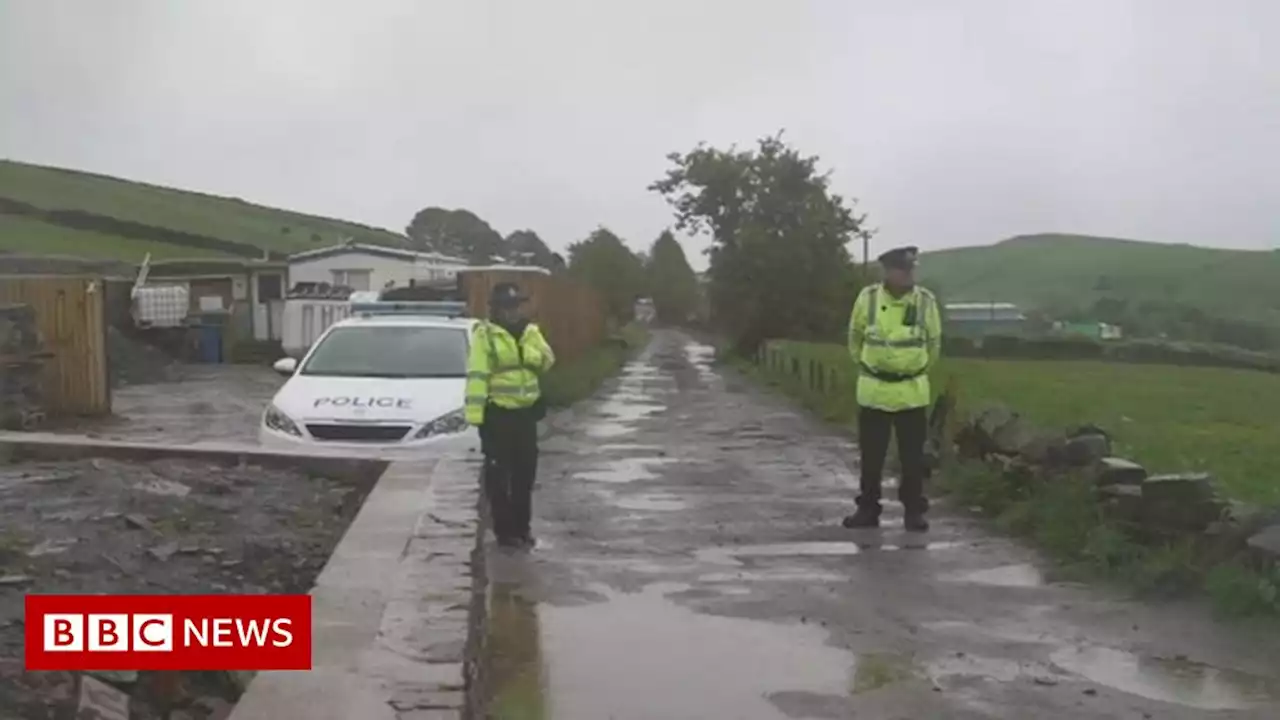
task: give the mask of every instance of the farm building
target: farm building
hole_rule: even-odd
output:
[[[986,303],[948,303],[944,305],[944,334],[956,337],[969,337],[974,338],[990,335],[1020,335],[1026,331],[1026,318],[1018,306],[1010,303],[984,302]]]
[[[355,291],[380,290],[454,278],[458,269],[466,266],[466,261],[439,253],[425,252],[360,243],[350,242],[291,255],[288,260],[289,274],[293,283],[309,283],[348,287]]]

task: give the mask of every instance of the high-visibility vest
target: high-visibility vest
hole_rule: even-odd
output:
[[[466,421],[473,425],[483,425],[485,406],[490,403],[498,407],[514,409],[532,407],[541,395],[538,376],[551,368],[555,361],[554,354],[537,325],[529,322],[518,341],[507,330],[496,324],[485,321],[477,324],[473,332],[468,362],[465,404]]]
[[[931,352],[937,353],[941,338],[941,324],[936,299],[928,290],[918,287],[902,298],[891,298],[880,284],[865,288],[856,303],[849,325],[862,328],[860,350],[854,359],[858,367],[857,398],[859,406],[894,411],[929,406],[931,391],[927,374],[932,360]],[[906,312],[915,312],[915,322],[910,325],[904,323]]]
[[[881,373],[899,375],[915,375],[926,371],[929,360],[928,348],[929,332],[927,319],[933,298],[932,294],[919,288],[913,289],[908,304],[914,305],[917,318],[913,325],[904,325],[901,318],[894,314],[880,312],[880,286],[872,286],[868,291],[866,328],[859,363],[866,368]]]

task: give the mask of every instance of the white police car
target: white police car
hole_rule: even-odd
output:
[[[299,361],[289,357],[275,362],[274,370],[289,377],[262,415],[259,438],[262,445],[329,447],[337,449],[479,449],[478,432],[464,421],[464,406],[467,363],[471,330],[476,321],[462,316],[466,305],[456,302],[373,302],[352,304],[352,316],[329,327]]]

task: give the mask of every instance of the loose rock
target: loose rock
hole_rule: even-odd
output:
[[[1267,555],[1274,561],[1280,562],[1280,521],[1261,530],[1249,538],[1247,542],[1249,547]]]
[[[1111,451],[1110,442],[1106,435],[1096,434],[1087,434],[1074,437],[1068,439],[1064,451],[1064,460],[1072,466],[1083,467],[1096,463],[1109,455]]]
[[[94,720],[129,720],[129,696],[116,688],[89,675],[83,675],[80,680],[80,689],[77,713],[77,718],[90,718]]]
[[[1223,516],[1227,507],[1216,496],[1211,475],[1203,473],[1188,474],[1168,474],[1148,477],[1141,485],[1144,524],[1155,530],[1201,532]]]
[[[1126,459],[1115,457],[1104,457],[1099,462],[1097,468],[1097,485],[1101,487],[1112,485],[1140,485],[1149,477],[1145,467]]]

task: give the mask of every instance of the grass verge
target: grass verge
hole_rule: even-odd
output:
[[[1280,376],[1243,370],[1080,361],[964,359],[945,359],[933,374],[935,392],[951,381],[955,383],[960,414],[993,402],[1004,403],[1040,426],[1054,429],[1096,423],[1114,436],[1116,453],[1145,465],[1152,473],[1194,471],[1211,472],[1229,498],[1256,505],[1280,507],[1280,480],[1274,468],[1275,429],[1280,425]],[[810,391],[806,378],[785,377],[778,382],[829,420],[850,424],[857,415],[853,390],[856,372],[843,345],[787,342],[776,344],[785,356],[786,372],[769,374],[790,376],[790,361],[795,359],[803,376],[812,363],[829,376],[822,391]],[[834,391],[829,378],[836,377]]]
[[[955,379],[962,410],[1001,401],[1048,427],[1095,422],[1115,433],[1119,452],[1149,465],[1154,472],[1202,469],[1213,471],[1231,497],[1268,505],[1278,504],[1278,484],[1262,468],[1269,457],[1263,433],[1280,422],[1280,411],[1265,398],[1280,400],[1280,379],[1254,373],[1214,369],[1071,362],[950,360],[937,373],[935,386]],[[985,464],[951,460],[934,480],[934,491],[951,498],[956,506],[977,510],[1005,532],[1030,540],[1056,562],[1062,577],[1112,580],[1145,597],[1168,597],[1204,590],[1221,613],[1229,616],[1280,615],[1280,570],[1264,570],[1236,558],[1223,561],[1201,537],[1140,545],[1123,527],[1104,515],[1091,478],[1067,476],[1045,481],[1018,481]],[[733,364],[758,381],[782,391],[825,420],[851,431],[856,427],[855,373],[842,346],[786,342],[771,371],[745,359],[731,359]],[[811,367],[824,377],[821,391],[809,376]]]
[[[605,380],[615,375],[631,354],[646,345],[649,337],[647,329],[643,325],[633,324],[624,327],[614,336],[609,338],[573,362],[558,364],[542,379],[542,389],[550,407],[565,407],[591,396]]]

